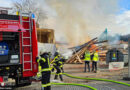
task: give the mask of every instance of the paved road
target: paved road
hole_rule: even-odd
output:
[[[89,85],[98,89],[99,90],[130,90],[130,87],[118,84],[111,83],[107,82],[108,83],[101,83],[95,84],[97,83],[91,84],[89,84]]]
[[[130,90],[130,87],[118,84],[111,83],[107,82],[92,82],[94,83],[90,82],[92,83],[88,84],[89,85],[93,87],[97,88],[97,90]],[[90,90],[90,89],[83,87],[75,86],[67,85],[63,86],[65,85],[60,86],[56,85],[52,85],[52,90]],[[34,83],[30,86],[23,87],[19,88],[14,89],[16,90],[40,90],[40,88],[41,84],[39,83]],[[87,83],[79,83],[81,84],[85,84]]]
[[[109,82],[95,81],[89,81],[85,80],[75,79],[64,76],[64,82],[69,83],[77,83],[87,85],[89,85],[93,87],[97,88],[97,90],[130,90],[130,87],[122,85]],[[52,85],[52,90],[91,90],[89,89],[84,87],[74,86],[66,85],[68,86],[62,86]],[[33,82],[32,85],[24,87],[14,89],[17,90],[40,90],[41,88],[41,83],[39,82]],[[130,81],[126,82],[129,83],[130,83]],[[53,80],[53,75],[52,78]]]

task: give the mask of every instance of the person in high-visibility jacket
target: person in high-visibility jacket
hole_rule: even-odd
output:
[[[53,63],[53,67],[52,71],[54,71],[54,68],[56,70],[56,74],[54,78],[54,80],[57,80],[59,75],[60,80],[63,81],[63,79],[61,69],[63,63],[62,62],[60,59],[60,55],[57,51],[55,54],[54,62]]]
[[[92,72],[93,70],[96,74],[97,70],[97,63],[99,60],[99,58],[98,51],[94,51],[93,55],[92,64]]]
[[[86,66],[88,66],[88,72],[90,72],[90,65],[91,55],[89,51],[86,51],[84,55],[84,59],[85,63],[84,72],[86,72]]]
[[[49,57],[49,53],[45,52],[46,53],[42,53],[40,56],[42,57],[37,59],[38,65],[40,70],[38,71],[40,71],[42,75],[42,80],[41,78],[42,84],[42,90],[51,90],[50,76],[51,74],[50,62]]]

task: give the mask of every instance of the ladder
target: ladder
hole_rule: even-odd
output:
[[[32,71],[32,32],[33,28],[32,23],[33,25],[31,17],[31,13],[20,13],[20,24],[24,27],[23,23],[24,25],[24,23],[28,24],[28,28],[24,28],[26,32],[22,32],[22,59],[23,67],[23,71]],[[23,17],[28,17],[29,19],[28,20],[24,20]],[[28,35],[23,35],[26,33],[28,33]],[[31,51],[26,52],[27,50],[28,49]],[[26,60],[27,56],[29,60]],[[28,44],[23,44],[26,42]]]

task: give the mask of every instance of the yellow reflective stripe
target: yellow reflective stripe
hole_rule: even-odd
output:
[[[38,71],[41,71],[42,69],[42,67],[40,66],[38,66]]]
[[[42,69],[41,72],[44,71],[50,71],[52,69],[50,68],[44,68],[46,69]]]
[[[36,61],[39,63],[40,60],[43,60],[44,62],[47,61],[43,58],[39,59]]]
[[[63,67],[63,65],[59,66],[62,67]]]
[[[38,59],[37,61],[39,64],[40,59]]]
[[[59,61],[60,64],[63,64],[61,63],[63,62]]]
[[[55,65],[56,65],[56,63],[52,64]]]
[[[61,75],[63,73],[57,73],[59,74],[55,74],[57,75]]]
[[[40,59],[43,60],[44,62],[47,61],[43,58]]]
[[[48,61],[49,69],[50,67],[50,63],[49,58],[47,59]]]
[[[49,84],[42,84],[42,88],[43,87],[51,86],[51,83],[47,83]]]

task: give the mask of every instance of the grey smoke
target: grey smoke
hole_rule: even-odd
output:
[[[42,3],[39,3],[40,8],[42,8],[47,11],[48,15],[48,19],[41,23],[43,27],[47,26],[46,27],[55,29],[56,36],[56,40],[60,41],[64,41],[69,43],[73,45],[78,45],[84,43],[91,38],[97,37],[102,31],[103,29],[107,27],[115,32],[121,31],[123,28],[119,27],[116,23],[116,19],[115,16],[119,11],[118,0],[40,0],[38,1]]]

